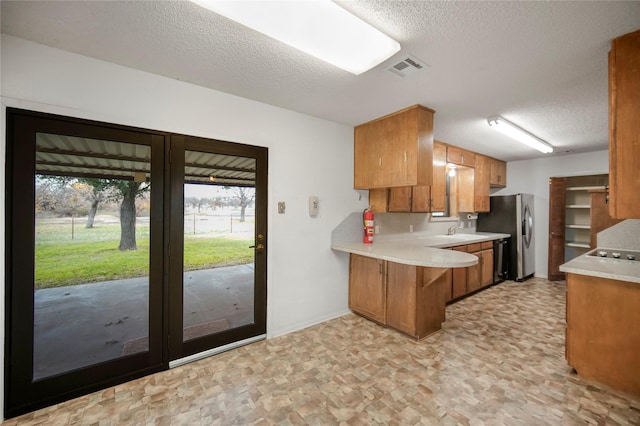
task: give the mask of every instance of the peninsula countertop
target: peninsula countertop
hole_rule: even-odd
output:
[[[445,248],[488,241],[511,237],[507,234],[481,232],[483,233],[426,236],[412,237],[376,241],[372,244],[365,244],[361,242],[337,242],[332,244],[331,249],[408,265],[428,267],[453,268],[472,266],[478,264],[478,259],[475,255],[461,251],[447,250]]]
[[[623,259],[603,258],[596,256],[592,256],[587,253],[575,258],[560,266],[560,271],[567,273],[571,273],[615,280],[640,283],[640,261],[636,261]],[[603,248],[599,248],[595,250],[603,250]]]

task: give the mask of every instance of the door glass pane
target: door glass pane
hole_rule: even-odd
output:
[[[106,361],[148,350],[149,296],[150,162],[151,152],[150,146],[50,134],[38,133],[36,138],[35,213],[34,356],[33,376],[36,380]]]
[[[183,297],[183,341],[217,333],[245,325],[254,323],[254,251],[255,221],[255,178],[256,160],[251,158],[186,150],[185,154],[184,187],[184,244]]]

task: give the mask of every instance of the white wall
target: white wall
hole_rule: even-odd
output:
[[[507,188],[492,193],[492,195],[504,195],[520,193],[527,193],[534,194],[535,200],[534,236],[535,240],[535,276],[547,278],[548,274],[548,237],[549,215],[549,177],[560,177],[608,173],[608,150],[589,153],[569,155],[561,155],[531,160],[508,162],[507,167]]]
[[[358,194],[352,189],[353,167],[353,128],[212,90],[32,43],[2,34],[1,67],[2,134],[0,141],[0,160],[5,161],[5,109],[9,106],[140,127],[269,147],[268,292],[268,336],[276,336],[347,313],[348,255],[330,250],[330,233],[350,212],[363,210],[367,200],[358,201]],[[307,205],[310,194],[320,197],[320,213],[314,220],[308,216]],[[286,201],[287,209],[284,215],[276,214],[277,201]],[[0,203],[4,203],[4,173],[0,173]],[[4,205],[0,205],[0,233],[4,232]],[[0,272],[4,277],[4,253],[0,253]],[[0,310],[5,307],[1,299]]]

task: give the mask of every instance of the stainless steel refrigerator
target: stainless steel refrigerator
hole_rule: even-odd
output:
[[[522,281],[534,275],[535,269],[534,213],[534,196],[530,194],[517,194],[504,196],[490,196],[490,212],[478,214],[477,225],[477,232],[493,232],[511,234],[508,261],[508,275],[506,279]]]

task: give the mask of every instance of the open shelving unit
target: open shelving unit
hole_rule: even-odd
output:
[[[575,176],[566,178],[565,199],[566,199],[565,214],[565,262],[580,255],[592,248],[590,243],[591,239],[591,200],[589,191],[601,189],[605,189],[608,184],[608,175],[603,175]]]

